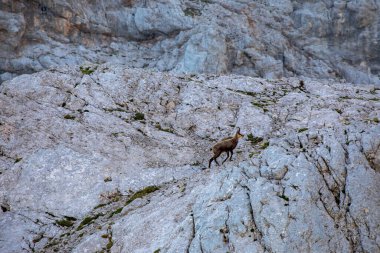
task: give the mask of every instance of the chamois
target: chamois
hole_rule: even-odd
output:
[[[221,163],[223,164],[230,156],[230,161],[232,161],[233,150],[235,149],[238,143],[239,138],[243,138],[245,136],[244,135],[240,133],[240,129],[239,127],[236,133],[233,137],[224,138],[212,147],[213,155],[209,162],[209,169],[211,166],[213,159],[219,167],[219,165],[217,159],[223,152],[227,152],[227,156],[225,160]],[[231,157],[230,155],[231,152]]]

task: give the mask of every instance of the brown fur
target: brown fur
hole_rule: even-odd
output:
[[[217,158],[224,152],[228,153],[226,159],[221,163],[223,164],[230,156],[230,161],[232,161],[233,150],[235,149],[238,143],[239,138],[241,138],[245,136],[240,133],[240,129],[239,127],[236,133],[233,137],[228,137],[223,139],[213,146],[212,150],[213,152],[213,156],[209,161],[209,169],[211,166],[211,164],[213,160],[215,161],[218,166],[219,164],[217,160]],[[231,157],[230,155],[231,152]]]

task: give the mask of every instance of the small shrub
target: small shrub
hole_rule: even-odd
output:
[[[142,121],[140,120],[145,120],[145,115],[142,113],[139,112],[135,113],[135,114],[133,119],[135,120]]]

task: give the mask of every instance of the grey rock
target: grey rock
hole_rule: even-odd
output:
[[[0,251],[5,252],[155,252],[330,252],[378,252],[379,202],[379,138],[380,98],[379,89],[372,85],[359,86],[326,80],[304,79],[304,86],[297,77],[271,80],[233,75],[221,76],[188,74],[173,74],[143,69],[129,69],[120,65],[87,63],[77,66],[52,68],[32,75],[21,75],[0,85],[0,227]],[[234,133],[238,126],[243,134],[251,136],[240,141],[234,152],[233,160],[207,170],[210,147],[218,140]]]
[[[274,79],[285,77],[302,76],[312,78],[343,80],[357,84],[368,83],[380,85],[379,72],[380,67],[379,26],[379,0],[341,1],[261,1],[257,2],[243,1],[205,1],[179,0],[161,1],[132,0],[124,1],[118,0],[89,2],[82,0],[75,3],[68,1],[50,1],[2,0],[0,20],[0,68],[1,82],[25,73],[31,73],[60,66],[78,65],[88,62],[100,64],[107,62],[123,64],[129,67],[148,68],[158,70],[191,73],[209,73],[214,74],[229,73]]]

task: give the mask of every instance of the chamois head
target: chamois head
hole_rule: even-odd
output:
[[[235,135],[238,139],[241,138],[245,137],[244,136],[244,135],[240,133],[240,129],[239,127]]]

